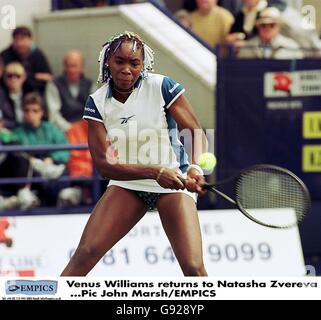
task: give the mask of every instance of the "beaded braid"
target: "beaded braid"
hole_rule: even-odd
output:
[[[108,58],[112,56],[119,48],[123,42],[127,41],[131,41],[133,44],[132,51],[134,52],[141,48],[142,48],[143,52],[143,69],[141,73],[142,79],[146,79],[148,76],[148,72],[153,72],[154,58],[154,51],[146,44],[143,41],[138,35],[132,32],[126,31],[124,33],[116,34],[105,43],[100,53],[98,61],[100,65],[99,72],[99,76],[97,81],[101,83],[107,83],[111,78],[108,62]]]

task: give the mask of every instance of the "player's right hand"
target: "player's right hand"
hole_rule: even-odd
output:
[[[185,185],[184,184],[181,180],[180,178],[180,174],[173,170],[168,168],[165,168],[157,180],[158,184],[164,188],[172,189],[177,190],[181,190],[185,189]]]

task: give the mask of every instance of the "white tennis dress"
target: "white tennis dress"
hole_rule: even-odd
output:
[[[134,90],[124,104],[112,97],[112,91],[109,85],[105,84],[95,92],[89,96],[85,108],[83,118],[103,122],[115,149],[120,163],[135,164],[153,164],[173,169],[185,175],[189,165],[188,157],[182,144],[179,139],[177,125],[175,121],[168,111],[168,110],[174,102],[185,90],[181,85],[170,78],[157,74],[149,74],[148,78],[143,80],[139,79],[136,84]],[[160,193],[183,192],[188,194],[195,199],[195,194],[191,193],[186,190],[177,191],[163,188],[153,179],[141,179],[124,181],[110,180],[109,186],[114,185],[133,190]]]

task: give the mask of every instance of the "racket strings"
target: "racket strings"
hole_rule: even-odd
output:
[[[308,196],[306,192],[298,181],[290,175],[278,170],[269,168],[263,169],[256,169],[248,171],[241,175],[236,184],[236,197],[239,203],[249,214],[254,216],[253,212],[249,209],[254,209],[293,208],[295,212],[297,222],[302,221],[307,212],[309,201]]]

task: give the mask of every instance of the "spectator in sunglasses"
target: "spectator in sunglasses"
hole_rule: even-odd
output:
[[[0,90],[0,109],[2,113],[4,125],[7,129],[12,129],[16,127],[19,123],[22,123],[23,119],[22,103],[24,95],[29,91],[26,85],[25,86],[27,76],[23,65],[17,62],[13,62],[8,64],[4,69],[3,80],[4,84],[4,88]]]

